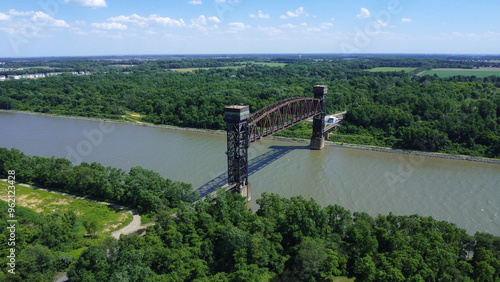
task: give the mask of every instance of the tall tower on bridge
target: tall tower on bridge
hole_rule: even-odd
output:
[[[255,138],[258,134],[262,134],[259,139],[263,136],[267,136],[282,130],[299,122],[308,119],[313,115],[313,135],[311,139],[311,149],[320,150],[324,147],[325,141],[325,99],[327,91],[327,85],[314,85],[314,99],[310,98],[296,98],[297,101],[291,103],[303,103],[301,104],[293,104],[297,107],[290,106],[290,99],[279,101],[266,108],[260,119],[261,123],[256,124],[255,118],[249,124],[249,106],[234,105],[225,107],[225,118],[227,125],[227,149],[228,171],[228,188],[239,193],[250,201],[251,197],[250,185],[248,179],[249,172],[248,167],[248,149],[250,145],[250,137]]]
[[[248,149],[250,145],[249,136],[249,126],[248,122],[249,114],[249,106],[240,106],[234,105],[225,107],[225,117],[227,124],[227,147],[228,169],[228,184],[236,184],[235,190],[245,197],[249,200],[251,199],[250,186],[248,179]]]
[[[321,114],[314,117],[313,120],[313,135],[312,135],[310,148],[315,150],[319,150],[323,149],[325,142],[325,136],[324,132],[325,122],[325,110],[326,100],[325,100],[327,92],[327,85],[315,85],[313,89],[314,93],[314,98],[321,100],[320,104],[321,110]]]

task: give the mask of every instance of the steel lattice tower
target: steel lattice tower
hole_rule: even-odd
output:
[[[249,113],[249,106],[229,106],[225,108],[225,117],[227,124],[227,147],[228,169],[228,184],[237,184],[237,191],[248,198],[250,198],[250,195],[248,179],[248,149],[250,144],[249,139],[249,127],[248,123]]]

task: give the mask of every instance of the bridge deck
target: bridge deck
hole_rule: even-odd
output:
[[[324,134],[329,133],[334,130],[339,128],[340,126],[340,125],[337,121],[337,123],[327,125],[324,130]]]

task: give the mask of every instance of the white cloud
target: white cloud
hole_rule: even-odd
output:
[[[281,30],[275,27],[259,27],[257,28],[260,32],[261,31],[270,35],[274,35],[278,34],[282,32]]]
[[[288,11],[287,10],[286,15],[281,15],[280,18],[283,19],[297,17],[301,16],[302,15],[307,16],[309,15],[305,12],[304,7],[300,7],[294,12]]]
[[[201,25],[206,25],[207,21],[206,17],[204,15],[200,15],[199,17],[195,19],[191,19],[192,24]]]
[[[389,26],[388,25],[388,24],[380,20],[377,20],[375,24],[373,25],[376,27],[381,27],[381,28]]]
[[[57,20],[53,18],[49,15],[43,12],[35,12],[33,16],[32,15],[31,20],[35,25],[42,26],[63,27],[69,27],[69,25],[63,20]]]
[[[167,17],[162,17],[158,15],[154,14],[147,17],[143,17],[136,14],[131,14],[133,15],[127,16],[121,15],[116,17],[108,18],[108,22],[125,23],[132,23],[137,25],[143,28],[147,27],[151,24],[158,24],[163,26],[174,27],[183,27],[187,25],[182,18],[178,20]],[[206,24],[207,19],[203,15],[195,19],[191,20],[192,24]],[[215,17],[209,17],[208,20],[215,22],[221,22]]]
[[[357,18],[363,19],[364,18],[370,18],[371,16],[369,10],[365,8],[361,8],[361,10],[360,14],[357,15]]]
[[[322,30],[320,28],[314,27],[312,28],[308,28],[307,31],[312,32],[319,32]]]
[[[206,31],[210,29],[215,29],[219,27],[216,24],[211,27],[208,27],[209,22],[218,23],[222,22],[215,16],[206,18],[208,17],[201,15],[197,18],[193,19],[190,20],[191,24],[188,27],[198,29],[202,31]]]
[[[183,19],[176,20],[168,17],[161,17],[157,15],[152,15],[149,17],[149,21],[150,20],[164,26],[173,27],[181,27],[186,26],[186,25]]]
[[[259,10],[257,15],[253,14],[250,14],[250,18],[254,18],[269,19],[270,17],[270,15],[269,14],[265,14],[261,11],[263,10]]]
[[[208,17],[208,21],[209,21],[217,23],[221,23],[221,21],[215,16],[211,16],[213,17]]]
[[[440,35],[441,37],[437,39],[446,39],[450,40],[459,39],[474,40],[491,41],[495,41],[500,40],[500,33],[493,32],[489,31],[490,32],[478,33],[471,33],[453,32],[450,34],[444,34]]]
[[[10,20],[11,16],[0,12],[0,21],[6,21]]]
[[[9,34],[14,34],[18,33],[18,30],[14,29],[16,28],[8,27],[0,27],[0,31],[3,31]]]
[[[410,18],[403,18],[402,17],[401,22],[406,23],[408,23],[412,21]]]
[[[140,25],[146,25],[148,19],[144,17],[142,17],[136,14],[133,14],[129,16],[125,16],[121,15],[117,17],[113,17],[108,19],[108,21],[115,22],[121,22],[132,23]]]
[[[281,25],[281,28],[292,29],[294,29],[298,27],[292,24],[288,23],[289,24]]]
[[[95,8],[107,7],[105,0],[64,0],[65,3],[74,4],[84,7]]]
[[[190,3],[188,4],[195,5],[202,5],[202,1],[200,0],[193,0],[188,2]]]
[[[320,28],[323,29],[329,29],[334,26],[332,25],[334,24],[327,22],[326,22],[321,24],[320,23]]]
[[[127,28],[127,26],[123,24],[114,22],[110,23],[92,23],[92,26],[95,28],[105,30],[126,30]]]
[[[33,11],[23,12],[17,11],[14,9],[10,9],[9,11],[9,15],[18,16],[31,16],[35,14],[35,12]]]
[[[234,22],[229,24],[229,32],[235,33],[236,32],[247,30],[251,28],[251,26],[249,25],[245,25],[244,23],[240,22]]]

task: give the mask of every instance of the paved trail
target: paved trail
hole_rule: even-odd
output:
[[[114,207],[119,209],[126,210],[133,215],[133,219],[131,223],[124,227],[111,233],[111,236],[117,239],[123,234],[128,235],[136,232],[149,226],[154,224],[154,222],[149,223],[141,226],[141,218],[140,214],[136,211],[127,207],[106,202],[85,198],[86,197],[77,196],[61,192],[51,190],[30,185],[26,184],[17,183],[15,184],[23,186],[56,194],[67,196],[76,199],[88,201],[106,205]],[[2,181],[7,181],[6,179],[2,179]]]

